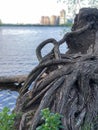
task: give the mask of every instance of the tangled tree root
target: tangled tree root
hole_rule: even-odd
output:
[[[72,33],[65,34],[64,38],[62,39],[58,42],[54,39],[49,39],[43,42],[38,46],[37,51],[37,55],[40,62],[39,65],[32,70],[20,91],[20,96],[18,97],[16,107],[14,111],[18,113],[22,112],[22,117],[21,115],[20,122],[17,118],[15,122],[19,121],[18,126],[17,124],[17,129],[22,130],[36,130],[37,126],[41,124],[42,122],[40,113],[42,109],[49,107],[52,112],[57,112],[63,115],[62,122],[63,127],[64,125],[64,130],[83,130],[86,126],[86,124],[90,126],[90,130],[98,130],[98,56],[94,52],[94,46],[96,42],[94,42],[98,39],[96,38],[97,28],[96,23],[95,21],[87,22],[86,20],[87,24],[86,25],[80,28],[79,29],[77,24],[78,29],[71,32]],[[47,44],[49,43],[52,42],[54,46],[53,50],[48,54],[44,57],[41,56],[41,49]],[[69,51],[65,54],[61,54],[59,50],[60,43],[61,44],[65,42],[66,40],[69,48]],[[88,38],[84,40],[81,44],[76,43],[84,37],[84,34],[87,35],[93,34],[93,37],[89,37],[89,41],[88,43]],[[81,12],[85,13],[85,9],[81,9],[79,14],[81,14],[82,16]],[[76,47],[76,54],[74,51],[73,46],[77,46]],[[92,9],[91,9],[87,8],[88,13],[88,9],[92,14]],[[81,50],[81,54],[78,53],[78,49],[80,53],[80,47],[82,46]],[[96,9],[93,9],[95,11],[93,11],[96,15]],[[89,51],[92,53],[88,53],[89,47],[91,50]],[[74,45],[71,42],[75,41]],[[98,9],[97,11],[97,16],[98,14]],[[86,41],[87,39],[87,44],[85,43]],[[92,44],[92,40],[93,38],[93,42]],[[92,49],[91,47],[93,44]],[[82,53],[85,52],[87,53]]]

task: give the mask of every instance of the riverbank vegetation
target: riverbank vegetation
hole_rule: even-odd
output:
[[[45,123],[44,123],[40,126],[37,127],[36,130],[59,130],[60,128],[64,128],[63,127],[61,123],[61,120],[62,116],[58,113],[54,113],[50,112],[49,108],[46,108],[41,111],[42,121],[43,119]]]
[[[1,113],[0,111],[0,130],[14,130],[14,125],[16,114],[14,113],[10,113],[10,109],[6,107],[4,108],[3,109]]]

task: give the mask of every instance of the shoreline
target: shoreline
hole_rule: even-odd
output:
[[[31,26],[36,27],[71,27],[72,25],[72,24],[58,25],[47,25],[33,24],[1,24],[0,27],[6,27],[6,26],[10,27],[8,26],[13,27],[22,27],[20,26],[25,27],[33,27]]]

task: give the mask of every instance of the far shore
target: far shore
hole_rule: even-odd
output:
[[[37,26],[42,27],[69,27],[73,25],[71,23],[67,23],[63,25],[47,25],[35,24],[2,24],[0,25],[1,27],[6,26],[14,26],[19,27],[17,26],[21,27],[20,26],[26,27],[27,25],[27,27],[32,26],[39,27]]]

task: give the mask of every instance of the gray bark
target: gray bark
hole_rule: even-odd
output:
[[[27,78],[23,86],[20,90],[20,95],[17,100],[16,106],[14,112],[18,113],[22,112],[23,113],[20,119],[20,121],[16,119],[16,125],[18,121],[19,122],[16,129],[23,130],[35,130],[42,122],[40,113],[43,108],[49,107],[50,110],[55,113],[57,112],[64,116],[61,120],[64,127],[65,128],[61,130],[84,130],[88,125],[90,128],[90,130],[98,130],[98,57],[97,53],[98,43],[98,10],[94,8],[84,8],[80,10],[79,14],[77,14],[73,24],[72,31],[64,35],[64,37],[59,41],[52,39],[48,39],[39,45],[36,51],[37,56],[40,62],[38,66],[34,68]],[[52,42],[55,48],[48,54],[43,58],[41,54],[41,49],[50,42]],[[59,46],[65,42],[66,40],[69,49],[66,54],[60,54],[59,50]]]

